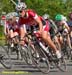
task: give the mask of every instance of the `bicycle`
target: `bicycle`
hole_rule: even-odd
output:
[[[48,73],[50,69],[50,67],[49,67],[49,62],[48,59],[43,49],[41,48],[41,46],[39,45],[38,39],[35,34],[33,33],[33,29],[28,34],[26,34],[26,36],[28,38],[28,40],[30,40],[30,42],[29,41],[27,46],[29,50],[29,53],[31,55],[31,60],[32,60],[32,62],[42,73]],[[33,44],[34,48],[31,46],[31,42]],[[29,36],[29,35],[31,35]],[[31,36],[31,37],[30,37]]]
[[[17,56],[17,59],[25,60],[26,63],[29,64],[31,63],[27,60],[31,59],[30,56],[31,58],[30,53],[27,53],[30,51],[27,46],[22,46],[20,43],[20,39],[19,35],[14,37],[11,39],[12,38],[8,38],[7,49],[6,50],[11,57],[12,52],[16,52]],[[15,44],[16,39],[17,41]],[[24,40],[23,39],[23,41],[24,41]]]
[[[0,62],[5,68],[10,69],[12,66],[11,58],[8,52],[7,51],[7,46],[3,45],[1,47],[0,45],[1,50],[0,48]]]
[[[66,55],[67,59],[71,58],[71,50],[68,44],[67,39],[67,35],[68,35],[64,30],[62,34],[63,40],[63,45],[62,50],[65,57]]]
[[[59,60],[57,57],[55,53],[56,52],[52,52],[54,51],[48,46],[49,47],[45,46],[42,42],[39,42],[40,46],[42,47],[46,54],[48,58],[50,64],[51,62],[51,65],[55,65],[53,66],[59,68],[59,70],[63,71],[63,72],[67,70],[66,60],[65,60],[62,52],[58,44],[55,40],[56,33],[53,38],[52,36],[52,39],[58,50],[60,50],[62,56]]]
[[[31,36],[32,36],[31,41],[32,41],[35,48],[35,51],[37,51],[37,53],[43,52],[41,54],[39,54],[42,57],[40,59],[44,56],[41,55],[43,53],[48,63],[47,65],[47,68],[45,68],[47,70],[47,74],[49,71],[50,70],[50,64],[52,62],[53,64],[55,64],[56,67],[59,68],[61,71],[66,71],[67,70],[66,62],[62,54],[62,55],[61,59],[58,59],[56,55],[50,47],[47,46],[46,43],[43,41],[42,40],[39,40],[39,38],[36,36],[36,33],[33,33],[33,31],[32,32],[30,30]],[[55,41],[55,39],[54,39],[55,37],[52,38],[53,41],[58,49],[59,48],[60,49],[60,47],[58,47],[58,45],[57,42]],[[36,64],[37,67],[38,67],[43,73],[46,73],[45,71],[44,71],[40,68],[41,67]],[[33,56],[33,60],[36,61],[36,63],[40,61],[37,61],[37,59]],[[35,52],[35,55],[36,55],[36,52]],[[32,29],[33,30],[33,29]],[[36,32],[36,31],[35,32]],[[40,51],[40,52],[39,52]],[[61,52],[62,53],[62,52]],[[39,65],[40,65],[40,64]]]

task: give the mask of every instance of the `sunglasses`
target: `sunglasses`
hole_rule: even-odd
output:
[[[11,17],[9,20],[12,21]]]
[[[19,13],[22,13],[22,11],[19,11]]]

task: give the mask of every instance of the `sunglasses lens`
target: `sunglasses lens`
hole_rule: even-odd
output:
[[[12,21],[12,19],[8,19],[11,21]]]
[[[22,13],[22,11],[19,11],[19,13]]]

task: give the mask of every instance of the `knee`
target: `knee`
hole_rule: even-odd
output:
[[[60,37],[60,41],[63,41],[63,39],[64,38]]]
[[[23,28],[20,28],[20,32],[19,30],[20,34],[21,35],[25,34],[25,32]]]
[[[46,40],[50,39],[50,35],[44,35],[41,37],[45,40]]]

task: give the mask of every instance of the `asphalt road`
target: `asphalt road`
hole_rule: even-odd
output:
[[[11,57],[12,61],[12,68],[10,69],[5,69],[0,63],[0,75],[44,75],[46,74],[44,74],[35,67],[32,65],[28,65],[24,62],[26,61],[18,60],[16,59],[16,55],[15,54],[17,53],[12,53]],[[51,71],[47,74],[46,75],[72,75],[72,61],[70,60],[68,60],[66,61],[67,65],[67,70],[68,71],[64,72],[59,71],[61,70],[55,69],[54,68],[49,70]],[[1,47],[0,50],[0,54],[2,50],[2,49]]]

